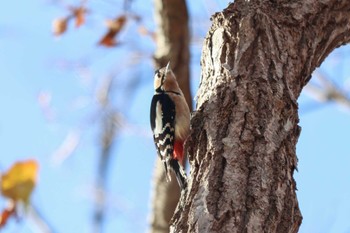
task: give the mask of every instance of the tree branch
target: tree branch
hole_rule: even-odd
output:
[[[305,88],[308,94],[312,96],[316,101],[323,102],[328,102],[333,101],[349,109],[350,109],[350,98],[346,92],[341,88],[336,85],[332,82],[329,79],[319,72],[314,73],[314,80],[315,78],[320,81],[320,85],[316,85],[311,83],[308,84]]]

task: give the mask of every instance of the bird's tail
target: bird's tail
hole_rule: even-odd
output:
[[[186,189],[187,185],[187,178],[186,173],[184,169],[180,164],[178,160],[174,159],[170,159],[170,166],[174,172],[178,183],[180,187],[182,190]]]

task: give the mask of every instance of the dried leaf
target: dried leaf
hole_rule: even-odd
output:
[[[53,23],[52,24],[52,29],[55,36],[59,36],[63,34],[67,29],[67,25],[69,18],[70,17],[66,17],[64,18],[58,18],[54,19]]]
[[[110,31],[108,31],[106,35],[105,33],[105,36],[100,40],[99,44],[102,45],[106,46],[107,47],[113,47],[117,45],[117,42],[114,37],[115,37],[115,33]]]
[[[138,31],[140,35],[145,36],[150,36],[154,41],[155,39],[155,33],[147,29],[145,26],[141,25],[140,27],[139,25]]]
[[[13,165],[7,172],[1,175],[1,193],[6,197],[12,200],[17,201],[22,201],[26,204],[29,203],[29,199],[33,189],[35,186],[37,180],[38,164],[35,160],[27,160],[29,161],[18,162]]]
[[[121,15],[123,16],[120,16],[113,20],[108,20],[106,21],[107,27],[111,30],[116,31],[114,32],[119,33],[122,28],[123,28],[125,24],[127,19],[125,15]]]
[[[122,15],[113,20],[107,20],[106,22],[108,30],[107,32],[100,41],[99,44],[108,47],[112,47],[118,44],[115,38],[123,28],[125,24],[127,19],[125,15]]]
[[[138,29],[139,34],[144,36],[149,34],[149,30],[145,27],[144,26],[140,26]]]
[[[16,207],[15,203],[11,202],[11,205],[3,210],[1,214],[0,215],[0,229],[5,226],[7,222],[10,217],[16,216]]]
[[[72,9],[73,13],[73,17],[75,18],[75,27],[77,28],[84,24],[85,22],[85,16],[87,12],[86,7],[85,9],[82,5],[81,7],[75,8]]]

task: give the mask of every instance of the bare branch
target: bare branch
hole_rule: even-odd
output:
[[[34,225],[38,230],[38,232],[43,233],[54,233],[56,232],[53,227],[53,226],[49,224],[49,223],[42,213],[41,214],[37,207],[32,204],[28,208],[28,217],[34,224]]]
[[[307,93],[317,101],[322,102],[335,102],[347,108],[350,108],[350,99],[349,95],[347,95],[345,91],[332,82],[331,83],[330,79],[323,74],[317,71],[314,75],[314,79],[318,79],[320,85],[317,85],[312,82],[311,82],[305,87],[306,93]]]

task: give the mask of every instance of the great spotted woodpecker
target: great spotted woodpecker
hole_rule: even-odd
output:
[[[173,169],[180,187],[184,190],[187,187],[186,174],[183,168],[184,162],[184,152],[183,145],[189,134],[190,130],[190,111],[183,94],[177,82],[175,75],[169,67],[169,62],[167,66],[160,69],[155,72],[154,83],[155,92],[151,102],[150,117],[151,126],[153,133],[154,140],[158,155],[164,164],[167,181],[171,181],[170,171],[169,168]]]

